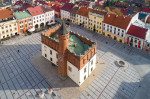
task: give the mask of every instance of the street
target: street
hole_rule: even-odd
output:
[[[71,31],[72,31],[90,39],[97,42],[98,46],[97,47],[97,57],[104,60],[108,64],[104,69],[96,78],[79,97],[81,99],[87,98],[94,99],[113,99],[111,98],[120,99],[133,99],[133,97],[137,97],[134,99],[141,99],[142,96],[146,99],[150,98],[150,96],[148,96],[148,92],[150,92],[148,85],[150,83],[148,74],[150,71],[150,55],[138,49],[129,46],[125,44],[122,44],[116,41],[99,34],[73,24],[71,24]],[[18,98],[25,99],[25,98],[29,99],[38,98],[37,93],[41,90],[46,91],[47,88],[52,87],[51,83],[47,81],[43,75],[37,70],[30,60],[30,57],[37,53],[41,52],[41,42],[40,33],[37,33],[18,39],[17,38],[9,41],[4,42],[4,43],[0,48],[0,98],[5,99],[14,99]],[[117,66],[115,63],[117,59],[125,60],[128,64],[128,68],[125,69]],[[57,98],[46,94],[44,98],[48,99],[53,98]],[[144,92],[138,97],[136,93],[140,91]],[[64,98],[56,91],[58,98]]]

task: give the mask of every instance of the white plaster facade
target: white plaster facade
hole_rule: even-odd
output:
[[[3,38],[14,36],[12,35],[18,34],[18,29],[17,20],[9,20],[11,21],[1,22],[0,25],[0,39],[5,39]]]
[[[72,64],[68,61],[67,62],[67,73],[68,77],[70,77],[74,82],[80,86],[90,75],[92,71],[96,68],[96,54],[95,54],[84,67],[80,70],[77,69],[79,68],[77,68]],[[71,68],[71,72],[70,69],[69,68]]]
[[[45,25],[45,14],[44,13],[39,15],[33,16],[33,27],[35,27],[35,25],[38,25],[38,28],[40,28],[40,24],[43,23],[44,23],[44,27]]]
[[[105,23],[103,23],[103,30],[113,34],[120,37],[125,38],[126,34],[126,30],[124,29],[119,28]]]
[[[60,10],[61,18],[65,18],[70,20],[70,12],[64,10]]]
[[[53,49],[42,43],[41,45],[42,49],[42,56],[49,60],[50,61],[57,66],[57,52]]]
[[[48,21],[49,23],[50,24],[54,24],[55,22],[55,15],[54,10],[46,12],[45,13],[45,25]]]

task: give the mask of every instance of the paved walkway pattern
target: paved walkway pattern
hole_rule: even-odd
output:
[[[88,99],[86,98],[93,99],[97,98],[104,99],[133,99],[133,98],[140,83],[139,76],[139,75],[132,66],[133,65],[137,63],[133,58],[139,56],[139,58],[143,58],[150,59],[150,55],[142,51],[132,47],[117,42],[113,40],[102,35],[100,35],[83,28],[79,30],[79,27],[74,25],[71,29],[72,31],[77,32],[84,36],[85,37],[87,37],[92,40],[97,41],[98,45],[97,49],[97,57],[102,58],[107,64],[107,65],[104,69],[88,87],[81,95],[79,98],[84,99]],[[35,67],[30,60],[30,57],[36,53],[41,52],[41,45],[40,34],[37,33],[30,36],[28,36],[18,40],[19,39],[9,40],[13,42],[6,42],[4,46],[0,47],[0,99],[31,99],[38,98],[37,93],[42,90],[46,93],[44,98],[49,99],[58,98],[62,98],[58,92],[54,90],[54,92],[58,95],[56,96],[52,95],[52,96],[49,95],[45,92],[47,88],[52,87],[52,86],[44,77]],[[128,68],[124,70],[124,68],[120,68],[115,65],[115,61],[119,59],[125,60],[128,62],[129,66]]]
[[[38,98],[38,94],[42,89],[45,93],[44,99],[59,99],[61,98],[58,92],[54,91],[55,94],[52,94],[51,97],[48,93],[47,95],[47,89],[52,86],[44,77],[35,67],[31,62],[30,59],[30,57],[41,50],[41,46],[40,42],[41,42],[40,36],[39,34],[35,34],[26,38],[28,38],[29,39],[25,39],[12,45],[6,45],[0,48],[0,99],[34,99]],[[54,95],[57,94],[57,96]]]
[[[115,56],[110,53],[105,53],[105,55],[104,56],[102,51],[101,54],[96,56],[102,59],[107,62],[108,65],[104,68],[104,69],[96,78],[88,87],[81,95],[79,98],[82,99],[88,99],[86,98],[93,99],[127,99],[133,99],[134,96],[138,87],[139,87],[140,82],[139,78],[140,78],[138,73],[130,66],[127,68],[120,67],[116,66],[116,60],[121,59]]]

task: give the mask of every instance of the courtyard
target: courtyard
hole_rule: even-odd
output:
[[[118,99],[133,99],[135,96],[135,99],[146,99],[150,98],[148,94],[150,90],[148,86],[149,81],[150,63],[150,55],[142,51],[132,47],[122,44],[104,36],[83,28],[82,29],[78,26],[71,24],[71,30],[79,34],[92,40],[97,42],[98,46],[97,47],[97,58],[104,61],[106,64],[105,68],[99,73],[96,76],[89,84],[81,93],[77,98],[84,99],[113,99],[111,98]],[[38,94],[42,89],[45,93],[44,98],[49,99],[54,98],[56,99],[63,98],[58,89],[46,78],[44,74],[39,71],[39,70],[31,60],[31,57],[41,52],[41,42],[40,33],[36,33],[28,36],[20,37],[16,38],[12,40],[6,41],[0,47],[0,99],[34,99],[38,98]],[[116,66],[116,60],[123,60],[127,62],[129,68],[124,68]],[[46,92],[49,87],[53,87],[54,94],[50,95]],[[66,97],[67,95],[69,93],[66,93]],[[65,87],[68,88],[70,87]]]

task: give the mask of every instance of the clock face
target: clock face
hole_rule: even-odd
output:
[[[63,58],[59,57],[59,60],[62,61],[62,59]]]

